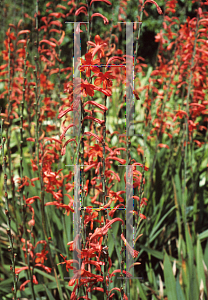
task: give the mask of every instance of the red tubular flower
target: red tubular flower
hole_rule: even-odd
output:
[[[163,148],[165,148],[169,149],[169,146],[165,144],[160,143],[159,145],[158,143],[158,147]]]
[[[85,102],[83,106],[85,107],[87,104],[95,105],[96,106],[104,111],[107,111],[109,109],[107,107],[94,101],[89,101]]]
[[[109,216],[113,218],[115,211],[121,206],[125,207],[124,206],[124,204],[120,204],[118,205],[113,209],[109,212]]]
[[[97,59],[93,60],[92,57],[92,53],[86,53],[85,56],[85,60],[81,58],[81,62],[83,66],[80,67],[80,71],[82,71],[86,70],[86,76],[89,77],[90,77],[90,71],[91,71],[98,73],[100,71],[98,67],[92,65],[98,64],[100,63],[100,59]]]
[[[105,121],[104,120],[100,120],[96,118],[89,116],[87,116],[83,118],[82,122],[86,119],[90,119],[100,124],[101,126]]]
[[[142,219],[146,219],[146,216],[141,213],[140,214],[140,218]]]
[[[91,281],[91,279],[90,278],[95,279],[96,279],[97,282],[102,282],[103,280],[103,276],[97,275],[94,274],[90,272],[85,270],[85,263],[87,262],[83,262],[80,270],[78,270],[74,271],[75,274],[74,275],[71,280],[70,280],[68,284],[69,286],[73,286],[75,282],[75,280],[81,276],[82,277],[90,277],[89,279],[86,279],[84,280],[86,283]]]
[[[108,66],[110,62],[114,60],[118,60],[125,61],[125,59],[121,57],[117,56],[115,56],[111,57],[107,62],[107,64]]]
[[[61,151],[61,154],[62,156],[65,155],[66,149],[67,144],[73,141],[76,143],[77,146],[77,143],[75,138],[70,138],[72,139],[67,140],[64,145]]]
[[[98,16],[103,18],[104,22],[104,24],[109,24],[109,20],[101,14],[99,13],[95,13],[93,14],[92,15],[90,21],[91,21],[94,16]]]
[[[47,260],[46,254],[47,256],[48,251],[45,251],[46,245],[44,245],[43,251],[42,249],[40,253],[36,253],[37,258],[35,260],[36,263],[40,263],[43,264],[45,260]]]
[[[26,204],[31,204],[36,201],[35,200],[35,199],[39,199],[41,201],[40,197],[38,196],[33,196],[33,197],[26,199]]]
[[[19,274],[20,272],[24,270],[28,270],[29,267],[27,266],[25,267],[15,268],[15,274]]]
[[[70,207],[70,202],[69,205],[64,204],[57,202],[59,201],[54,201],[52,202],[48,202],[45,204],[43,205],[45,206],[54,205],[58,208],[61,208],[59,207],[66,209],[67,215],[68,216],[70,211],[73,212],[75,211]]]
[[[102,141],[103,137],[99,137],[95,134],[90,132],[84,132],[83,135],[88,135],[92,136],[96,138],[98,142],[101,141]]]
[[[71,124],[66,127],[64,127],[64,129],[60,137],[61,141],[65,136],[65,135],[68,130],[69,129],[74,126],[77,127],[73,124]]]
[[[133,258],[134,258],[138,256],[139,252],[133,249],[128,243],[125,238],[123,234],[121,234],[121,237],[124,242],[126,247],[127,247],[128,253],[129,251]]]
[[[90,5],[91,6],[93,2],[103,2],[109,5],[113,5],[112,4],[110,1],[106,0],[91,0]]]
[[[77,10],[76,9],[75,15],[77,16],[81,13],[85,13],[83,14],[88,15],[88,13],[86,7],[83,6],[81,7]]]
[[[20,291],[24,291],[25,287],[25,285],[29,283],[30,281],[31,280],[26,280],[22,285],[21,283],[20,290]]]
[[[124,226],[124,222],[123,220],[119,218],[116,218],[110,221],[108,221],[108,222],[104,227],[100,228],[96,228],[94,234],[90,237],[90,241],[91,240],[97,236],[99,237],[103,237],[102,236],[107,234],[108,230],[113,223],[117,221],[121,221]]]
[[[176,114],[173,119],[173,121],[174,123],[178,116],[181,120],[182,119],[184,115],[188,118],[187,112],[183,111],[184,110],[179,110]]]
[[[66,260],[66,256],[65,258],[61,253],[60,255],[64,260],[65,261],[60,263],[57,265],[61,264],[65,264],[66,262],[66,269],[68,273],[69,269],[74,270],[76,270],[76,268],[70,265],[73,263],[77,263],[78,265],[78,261],[73,259],[69,260]]]
[[[98,144],[94,144],[94,146],[90,146],[91,149],[88,153],[89,160],[90,160],[94,157],[98,158],[97,157],[97,156],[102,157],[103,157],[103,151],[102,147]],[[86,169],[85,170],[86,172]]]
[[[95,86],[92,84],[88,83],[88,81],[86,80],[82,83],[81,84],[81,92],[82,92],[84,97],[87,97],[87,95],[92,96],[90,97],[94,96],[94,94]]]
[[[36,266],[34,267],[38,266],[44,269],[47,273],[51,273],[52,268],[47,267],[42,264],[38,263],[34,265]]]
[[[121,163],[121,164],[125,164],[126,162],[126,160],[119,158],[111,156],[110,156],[105,159],[111,160],[109,159],[115,160]]]
[[[42,40],[41,40],[39,44],[43,43],[47,43],[49,45],[53,47],[56,47],[56,44],[48,40],[44,39]]]
[[[62,118],[64,115],[70,111],[73,111],[73,108],[71,107],[69,108],[64,111],[61,110],[58,116],[58,119]]]
[[[153,0],[146,0],[145,3],[144,3],[142,8],[144,8],[144,6],[148,3],[152,3],[156,5],[158,13],[160,14],[164,14],[163,13],[161,9],[157,3]]]
[[[112,82],[108,79],[114,79],[117,77],[110,74],[113,71],[108,71],[103,74],[102,72],[99,72],[98,76],[95,80],[94,83],[96,86],[101,84],[103,81],[103,89],[106,89],[106,87],[110,87],[112,86]]]
[[[103,47],[107,46],[107,43],[103,42],[99,35],[96,35],[95,38],[95,43],[94,43],[90,41],[88,41],[88,44],[94,47],[88,51],[91,53],[93,58],[96,53],[97,51],[98,53],[98,57],[99,59],[103,57],[104,55],[104,50],[101,48],[105,48]]]

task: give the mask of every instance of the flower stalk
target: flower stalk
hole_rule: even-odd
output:
[[[12,291],[14,299],[15,300],[17,299],[17,278],[15,274],[15,271],[16,253],[14,253],[14,237],[12,233],[11,224],[11,218],[9,210],[9,203],[7,185],[6,163],[7,158],[5,155],[4,149],[4,145],[6,141],[6,138],[2,136],[3,129],[2,131],[3,125],[3,119],[1,119],[1,126],[0,130],[1,138],[1,148],[3,163],[4,183],[4,188],[5,194],[4,192],[5,202],[5,208],[6,206],[5,212],[7,220],[7,234],[9,242],[8,251],[11,252],[11,261],[12,265],[10,267],[11,272],[12,270],[13,284]]]

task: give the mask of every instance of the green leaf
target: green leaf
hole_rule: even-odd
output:
[[[168,298],[168,300],[175,300],[177,299],[176,288],[176,283],[175,278],[173,274],[172,268],[168,255],[165,250],[164,267],[164,276],[166,289],[166,293]]]
[[[141,300],[147,300],[147,298],[145,294],[141,284],[139,280],[138,281],[138,291],[139,289],[138,293]]]
[[[43,284],[44,287],[48,296],[49,300],[55,300],[55,299],[52,294],[50,290],[48,289],[46,285]]]
[[[179,276],[177,276],[176,284],[176,288],[177,300],[186,300],[185,296],[182,290],[181,286],[179,282]]]
[[[201,244],[199,239],[197,239],[197,246],[196,263],[197,271],[198,283],[199,287],[201,283],[201,280],[203,280],[203,282],[205,290],[206,290],[206,283],[204,270],[203,261],[203,254]]]
[[[158,224],[154,227],[153,228],[150,234],[149,244],[150,243],[157,237],[157,236],[160,232],[161,230],[157,232],[156,231],[162,223],[167,216],[175,209],[175,206],[173,206],[161,219]],[[156,233],[155,234],[155,235],[152,234]]]
[[[204,253],[204,262],[207,267],[208,265],[208,239],[207,241]]]
[[[208,238],[208,229],[203,232],[199,234],[198,235],[199,240],[201,241],[207,238]]]

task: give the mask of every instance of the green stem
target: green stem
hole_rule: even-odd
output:
[[[14,240],[13,236],[11,232],[11,217],[9,211],[9,202],[7,190],[7,183],[6,164],[6,157],[4,151],[4,143],[6,142],[6,138],[4,137],[2,137],[2,129],[3,121],[1,118],[1,132],[0,130],[1,136],[1,144],[3,163],[4,183],[4,187],[5,195],[4,193],[5,199],[5,205],[6,207],[5,212],[7,219],[7,233],[9,241],[8,251],[11,251],[11,259],[12,265],[11,267],[13,279],[13,287],[12,289],[14,300],[16,300],[17,288],[17,280],[15,274],[15,262],[16,252],[14,255],[14,246],[13,244]]]
[[[24,78],[23,85],[23,98],[21,102],[21,114],[20,118],[21,122],[20,129],[20,172],[21,184],[23,184],[23,138],[24,140],[23,133],[24,129],[23,128],[23,114],[25,101],[25,97],[26,77],[26,73],[27,69],[26,62],[28,54],[27,49],[28,43],[29,41],[27,37],[27,43],[25,48],[26,54],[24,59],[24,63],[23,80]],[[24,229],[25,235],[25,244],[27,257],[28,263],[28,273],[30,281],[30,286],[33,300],[35,300],[36,299],[34,291],[33,278],[32,273],[33,275],[33,269],[31,274],[30,265],[30,252],[27,244],[28,236],[26,224],[26,206],[24,205],[24,201],[23,196],[24,186],[23,186],[20,191],[20,201],[22,209],[22,216]]]

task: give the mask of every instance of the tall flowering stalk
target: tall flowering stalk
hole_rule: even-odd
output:
[[[103,88],[97,88],[105,79],[104,75],[101,71],[97,71],[95,67],[87,65],[89,66],[81,66],[80,70],[84,72],[86,77],[91,79],[89,83],[87,79],[81,81],[81,92],[84,97],[90,96],[90,97],[94,96],[94,91],[97,90],[102,92],[105,96],[104,105],[99,104],[92,100],[86,102],[80,101],[81,107],[81,127],[78,136],[78,144],[76,165],[79,161],[80,145],[81,142],[82,148],[81,161],[83,166],[84,162],[84,147],[83,136],[86,135],[96,138],[97,142],[95,153],[100,153],[95,162],[89,159],[84,170],[84,172],[96,167],[96,172],[98,175],[98,170],[100,167],[100,177],[96,177],[93,179],[101,179],[101,185],[97,186],[98,192],[97,196],[93,197],[92,203],[102,206],[106,209],[105,218],[101,218],[101,224],[104,224],[104,227],[98,228],[86,238],[86,240],[83,244],[84,247],[81,252],[80,255],[83,259],[82,267],[80,271],[83,276],[87,274],[90,279],[81,279],[75,286],[70,299],[77,299],[78,295],[76,292],[80,286],[92,282],[88,289],[89,293],[92,291],[94,274],[89,272],[86,272],[84,268],[85,263],[89,265],[95,263],[87,260],[88,256],[93,257],[97,251],[100,253],[104,253],[103,258],[108,258],[109,264],[108,274],[112,263],[107,254],[106,246],[102,246],[103,237],[106,244],[107,232],[111,224],[119,220],[118,217],[109,221],[109,214],[107,209],[112,201],[111,199],[107,205],[106,200],[106,192],[111,193],[110,188],[107,188],[105,178],[109,174],[109,159],[118,160],[121,164],[125,164],[126,160],[117,158],[115,153],[108,148],[105,141],[106,137],[106,119],[107,113],[106,102],[107,96],[111,96],[111,90],[107,87],[111,87],[109,76],[107,80],[108,84],[103,84]],[[90,64],[97,52],[98,54],[97,63],[99,63],[103,55],[103,49],[106,45],[97,34],[95,38],[95,43],[91,42],[88,43],[94,47],[85,54],[86,61],[82,60],[85,64]],[[102,129],[102,136],[98,137],[99,129],[96,133],[84,131],[84,119],[88,119],[100,124]],[[103,289],[98,288],[104,292],[104,297],[109,298],[109,292],[107,287],[109,286],[109,276],[107,277],[106,259],[104,261],[104,276],[96,277],[98,282],[103,282]],[[96,118],[93,116],[86,115],[92,111],[84,109],[86,104],[90,104],[98,107],[104,112],[104,121]],[[60,109],[58,118],[61,118],[74,109],[69,107],[67,110]],[[131,162],[130,151],[131,143],[127,141],[127,162]],[[61,137],[63,137],[73,124],[71,124],[64,129],[64,132]],[[124,261],[122,261],[121,270],[117,270],[123,275],[124,271]],[[127,299],[123,287],[120,290],[122,294],[122,298]],[[92,85],[91,69],[95,73],[92,77],[97,77]],[[77,10],[77,14],[85,11],[85,6]],[[75,276],[70,280],[69,285],[73,285],[75,282]],[[74,250],[73,245],[75,241],[68,243],[71,250]],[[75,142],[75,139],[70,139],[64,144]],[[83,182],[81,185],[82,196],[81,198],[83,204]],[[101,195],[102,202],[96,200],[98,195]],[[133,257],[139,254],[135,250]],[[106,157],[106,150],[111,152]],[[83,181],[83,175],[81,170],[81,180]],[[87,151],[85,151],[85,157],[89,156],[88,155]],[[103,150],[102,149],[98,144],[102,144]],[[122,231],[122,237],[124,240],[123,229]],[[134,249],[127,248],[132,252]],[[63,153],[65,155],[65,145]],[[131,246],[125,242],[129,248]],[[90,220],[88,217],[84,220]],[[87,247],[89,243],[91,247]],[[72,259],[70,263],[74,263]],[[66,264],[68,262],[64,259]],[[99,242],[98,237],[100,237]],[[140,186],[139,181],[138,184]]]
[[[127,139],[124,147],[110,147],[109,133],[106,129],[109,110],[107,106],[107,98],[112,96],[113,81],[117,78],[116,86],[124,85],[124,76],[118,67],[111,67],[110,63],[119,61],[125,64],[127,61],[125,57],[114,55],[116,51],[121,55],[121,50],[116,50],[116,43],[112,48],[108,43],[111,38],[102,40],[98,33],[93,42],[89,38],[87,51],[80,70],[85,78],[81,80],[81,124],[78,139],[72,138],[65,140],[67,133],[75,124],[71,123],[70,113],[74,110],[72,83],[65,81],[64,88],[68,97],[55,101],[51,94],[55,84],[49,80],[50,76],[57,73],[62,74],[72,68],[57,68],[55,61],[61,62],[60,55],[60,49],[65,33],[60,31],[62,23],[58,20],[74,13],[77,17],[80,13],[86,13],[86,6],[81,7],[74,11],[76,4],[72,0],[67,4],[72,6],[68,14],[55,11],[59,9],[66,11],[66,7],[60,4],[55,5],[52,1],[47,3],[46,15],[38,20],[40,14],[37,0],[35,17],[31,18],[35,31],[35,53],[30,54],[31,36],[34,40],[33,32],[26,29],[20,31],[21,19],[17,27],[11,26],[16,33],[7,32],[8,39],[5,43],[6,49],[3,53],[3,58],[7,64],[1,68],[3,79],[6,83],[6,92],[2,96],[7,93],[8,103],[5,113],[0,114],[7,120],[8,129],[6,135],[10,177],[12,179],[10,150],[9,146],[9,132],[16,129],[20,129],[19,148],[20,158],[18,182],[19,186],[16,191],[13,180],[13,202],[15,198],[15,192],[20,194],[19,201],[15,205],[21,208],[21,217],[23,224],[18,228],[19,232],[17,238],[22,251],[24,265],[20,267],[15,266],[14,244],[11,232],[7,188],[6,161],[2,145],[5,196],[8,227],[8,234],[12,255],[12,271],[14,283],[14,299],[16,299],[17,289],[16,275],[26,271],[26,280],[23,278],[18,293],[26,289],[28,283],[31,288],[31,297],[35,300],[38,296],[36,286],[38,282],[35,273],[41,270],[47,273],[54,272],[57,289],[60,299],[64,299],[61,283],[57,271],[61,264],[66,264],[66,270],[74,270],[75,276],[68,281],[69,288],[76,284],[71,291],[71,299],[87,298],[94,291],[101,291],[104,295],[104,299],[112,299],[114,289],[121,293],[122,299],[129,299],[124,290],[124,280],[121,281],[121,287],[110,289],[110,285],[116,273],[131,278],[129,270],[124,271],[125,246],[134,259],[138,256],[138,252],[129,245],[124,236],[124,219],[114,216],[120,209],[125,207],[122,195],[125,191],[114,191],[112,186],[121,181],[119,174],[111,168],[113,161],[117,161],[120,165],[133,165],[134,187],[140,189],[140,197],[134,196],[134,200],[146,206],[146,198],[142,198],[145,166],[133,161],[130,155],[131,141]],[[65,255],[61,255],[62,263],[57,263],[56,248],[52,252],[53,241],[49,234],[51,230],[46,212],[49,206],[54,206],[58,210],[64,211],[67,216],[74,211],[72,207],[74,201],[69,192],[73,191],[72,172],[64,176],[63,169],[57,168],[57,161],[61,161],[72,143],[78,147],[74,158],[77,166],[81,164],[81,199],[83,206],[87,203],[87,207],[82,207],[82,249],[78,254],[82,261],[82,265],[80,270],[72,266],[74,260],[67,260]],[[108,232],[113,233],[112,225],[118,221],[121,226],[121,256],[117,240],[115,247],[121,269],[112,270],[113,263],[108,252]],[[59,139],[54,125],[43,123],[48,118],[54,119],[57,115],[57,105],[59,108],[58,119],[65,118],[60,127]],[[43,232],[39,233],[42,239],[36,242],[36,225],[39,221],[36,215],[40,217]],[[29,164],[24,155],[25,145],[29,145],[32,156]],[[99,17],[103,18],[104,24],[108,24],[108,19],[100,14],[94,12],[89,20]],[[69,250],[77,251],[76,240],[68,242]],[[34,175],[32,179],[24,175],[29,165]],[[99,95],[104,97],[102,105],[92,97]],[[104,72],[98,66],[104,61],[108,66]],[[13,126],[11,120],[20,118],[19,126]],[[88,5],[88,14],[92,11],[92,5],[97,0],[92,0]],[[94,177],[84,181],[89,170]],[[145,1],[144,5],[151,3],[156,4],[159,13],[161,12],[155,1]],[[127,159],[123,159],[120,151],[126,151]],[[143,168],[143,174],[136,170],[137,165]],[[103,4],[111,5],[111,1],[103,0]],[[69,200],[68,204],[64,203],[64,195]],[[102,114],[104,118],[96,117],[98,112]],[[127,5],[127,1],[122,1],[123,8]],[[93,188],[95,195],[90,197]],[[90,225],[88,236],[86,228]],[[88,127],[87,131],[85,125],[88,121]],[[77,275],[82,277],[77,281]],[[6,143],[3,137],[2,144]],[[88,30],[89,37],[92,32]],[[29,215],[31,220],[26,220]],[[5,68],[9,69],[4,73]],[[8,78],[3,77],[8,74]],[[67,193],[63,195],[65,189]]]
[[[3,163],[4,183],[4,189],[5,195],[4,193],[5,199],[5,213],[7,220],[7,233],[9,242],[8,251],[11,252],[11,263],[10,269],[12,273],[13,279],[13,284],[12,291],[14,299],[15,300],[17,299],[17,278],[15,274],[16,254],[14,250],[14,236],[11,231],[11,218],[9,210],[9,205],[7,189],[7,180],[6,167],[6,163],[7,157],[5,156],[4,147],[6,140],[6,138],[2,136],[3,130],[3,121],[1,118],[1,126],[0,130],[1,136],[1,147],[0,145]]]

